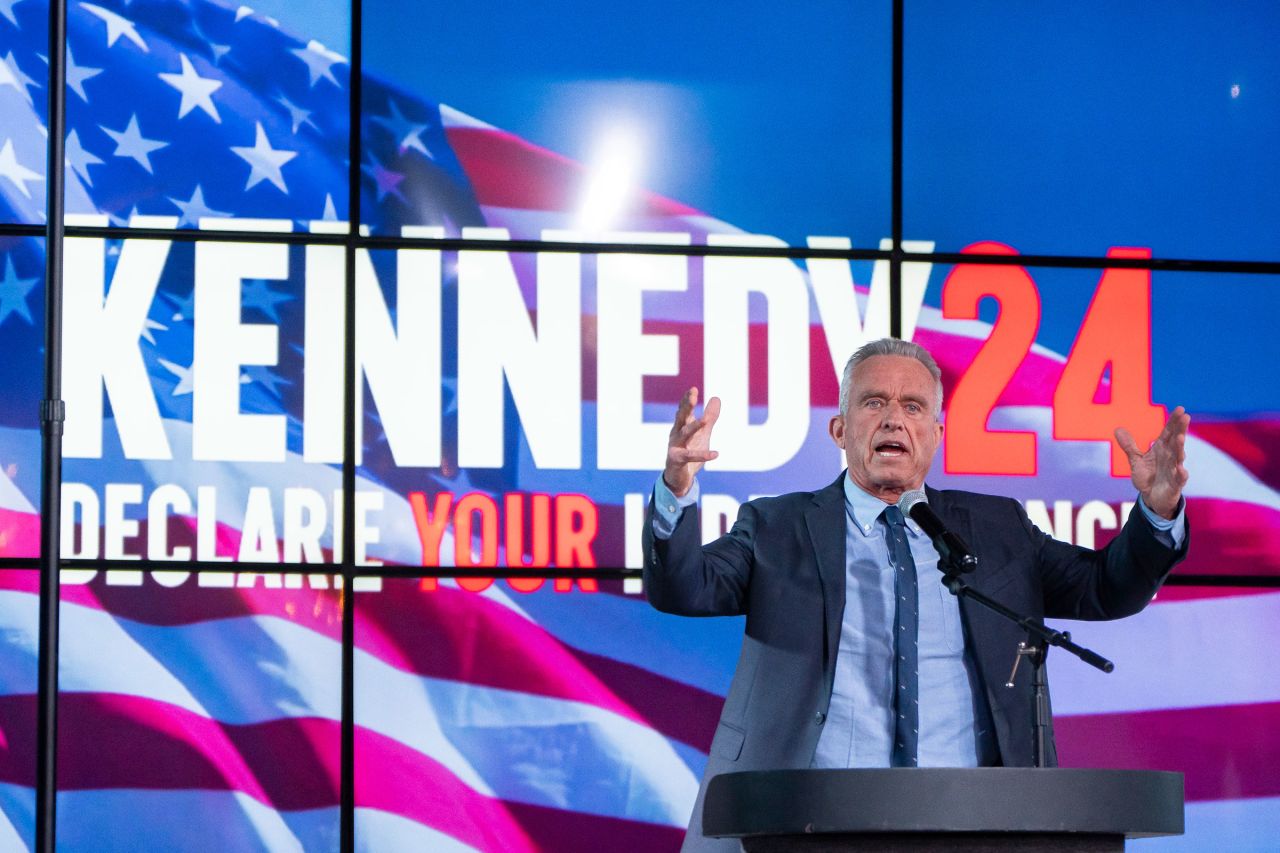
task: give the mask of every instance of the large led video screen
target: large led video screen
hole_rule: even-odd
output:
[[[566,2],[544,20],[530,9],[495,25],[458,3],[411,21],[397,3],[366,3],[361,219],[373,235],[418,241],[354,251],[354,340],[347,341],[345,249],[303,238],[349,234],[347,7],[108,0],[70,4],[68,224],[265,232],[270,243],[74,236],[67,241],[63,556],[85,561],[64,572],[64,761],[59,839],[68,850],[116,846],[337,849],[341,595],[334,563],[351,536],[357,564],[392,575],[355,581],[356,844],[374,849],[598,849],[622,838],[630,849],[676,849],[742,637],[740,619],[683,620],[652,611],[637,581],[592,579],[590,570],[639,568],[641,526],[677,401],[691,385],[725,402],[714,440],[721,457],[701,474],[703,536],[718,536],[750,497],[827,485],[843,465],[825,430],[837,408],[839,367],[862,341],[890,334],[890,263],[805,252],[888,247],[888,4],[814,4],[804,12],[755,7],[720,36],[704,11],[663,9],[625,33],[642,44],[632,58],[608,47],[624,22]],[[1120,423],[1148,441],[1173,405],[1187,406],[1191,554],[1178,572],[1275,578],[1280,534],[1274,318],[1280,307],[1275,275],[915,262],[901,268],[901,333],[936,353],[947,385],[946,432],[929,483],[1015,496],[1045,531],[1083,546],[1106,543],[1136,496],[1109,436]],[[1174,586],[1134,620],[1071,629],[1119,665],[1105,680],[1062,656],[1051,662],[1062,762],[1187,772],[1188,837],[1144,843],[1154,849],[1265,849],[1280,830],[1273,661],[1265,653],[1277,596],[1257,589]],[[1143,207],[1149,228],[1121,228],[1134,205],[1099,194],[1099,218],[969,217],[908,116],[907,251],[1015,255],[1051,251],[1118,259],[1244,252],[1216,226],[1189,236],[1190,219]],[[0,558],[38,557],[43,246],[32,237],[0,242]],[[0,222],[41,222],[43,5],[36,0],[0,5]],[[30,840],[34,827],[35,573],[2,570],[0,838]],[[597,108],[612,101],[657,124],[620,205],[581,208],[593,174],[611,175],[618,161],[595,154]],[[356,363],[354,526],[342,529],[346,347]],[[948,77],[914,53],[908,27],[909,90]],[[764,55],[784,65],[774,87],[742,68]],[[236,572],[186,572],[189,561],[238,563]],[[1270,208],[1237,204],[1271,229]],[[795,98],[791,125],[777,113]]]

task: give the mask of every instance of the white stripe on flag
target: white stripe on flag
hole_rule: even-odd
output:
[[[670,741],[651,728],[594,705],[443,679],[422,677],[401,671],[357,649],[355,671],[357,725],[385,734],[441,762],[472,788],[507,800],[682,827],[688,820],[699,782]],[[536,766],[529,763],[529,756],[559,754],[559,760]],[[599,779],[587,789],[566,782],[584,779]],[[610,789],[610,783],[625,778],[622,787]]]
[[[434,853],[475,853],[475,848],[437,830],[402,816],[371,808],[356,808],[355,813],[355,850],[371,853],[387,853],[391,851],[430,851]]]
[[[1259,798],[1253,799],[1214,801],[1188,803],[1185,808],[1185,834],[1181,836],[1136,840],[1127,842],[1132,853],[1202,853],[1206,851],[1230,851],[1234,853],[1274,853],[1280,834],[1280,798]]]
[[[226,791],[113,789],[60,791],[58,797],[58,853],[101,853],[105,851],[163,850],[167,853],[203,853],[210,850],[304,851],[338,851],[339,811],[337,807],[291,812],[279,812],[243,793]],[[17,831],[34,838],[34,790],[0,783],[0,802],[6,815],[18,821]],[[4,850],[19,849],[5,845]]]
[[[1055,622],[1055,627],[1072,632],[1073,640],[1116,662],[1115,672],[1106,675],[1060,651],[1051,655],[1053,702],[1055,715],[1112,713],[1280,701],[1280,664],[1271,646],[1262,639],[1272,635],[1280,621],[1280,593],[1155,603],[1138,615],[1113,622]]]

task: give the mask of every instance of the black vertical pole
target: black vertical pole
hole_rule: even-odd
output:
[[[344,447],[342,477],[342,535],[341,569],[343,582],[342,593],[341,700],[340,853],[355,853],[354,811],[355,807],[354,738],[354,648],[355,474],[357,392],[355,292],[356,246],[361,222],[360,181],[362,101],[362,0],[352,0],[351,13],[348,204],[349,230],[344,252],[345,268],[344,291]]]
[[[892,95],[891,208],[890,312],[890,335],[896,338],[902,335],[903,176],[903,106],[904,0],[894,0],[892,12]]]
[[[42,853],[54,853],[56,838],[58,664],[61,464],[64,404],[61,398],[61,367],[65,128],[65,46],[66,16],[64,0],[49,0],[48,158],[46,175],[45,298],[45,394],[40,409],[42,440],[41,500],[41,557],[40,566],[36,773],[36,849]]]

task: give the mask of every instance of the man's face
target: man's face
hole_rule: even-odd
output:
[[[927,368],[915,359],[901,356],[883,355],[870,357],[856,366],[852,378],[848,413],[831,418],[828,430],[836,444],[844,450],[851,479],[862,489],[888,502],[896,502],[903,492],[921,488],[941,439],[943,429],[935,411],[937,387]]]

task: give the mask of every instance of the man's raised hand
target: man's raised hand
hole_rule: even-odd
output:
[[[678,407],[670,434],[663,480],[675,496],[680,497],[689,491],[697,473],[707,461],[717,458],[718,452],[709,449],[712,430],[720,412],[720,399],[714,396],[707,401],[701,418],[695,417],[694,410],[698,400],[698,388],[692,387],[684,395]]]
[[[1172,413],[1160,434],[1145,453],[1141,451],[1131,433],[1123,427],[1115,429],[1115,438],[1127,456],[1131,467],[1131,480],[1149,509],[1161,517],[1172,519],[1177,512],[1183,488],[1189,478],[1185,466],[1185,442],[1191,416],[1179,405]]]

